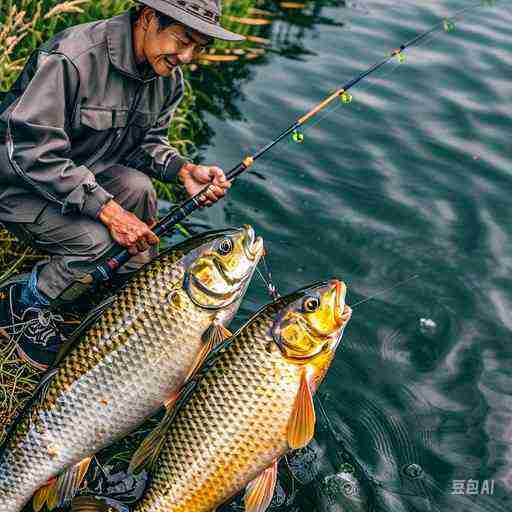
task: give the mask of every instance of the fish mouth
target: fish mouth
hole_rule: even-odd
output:
[[[336,295],[335,296],[334,319],[337,326],[339,327],[343,326],[344,322],[342,315],[343,315],[344,308],[347,288],[344,282],[334,279],[331,282],[334,287]]]
[[[263,253],[263,241],[262,237],[256,237],[254,230],[251,225],[243,225],[244,234],[243,245],[246,256],[250,261],[255,261],[261,257]]]

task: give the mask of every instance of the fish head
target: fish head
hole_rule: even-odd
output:
[[[223,311],[224,317],[219,320],[231,320],[227,316],[231,317],[235,312],[247,288],[258,263],[263,253],[263,239],[256,236],[252,226],[246,225],[239,229],[227,229],[211,233],[184,258],[185,275],[184,282],[184,287],[191,300],[199,307],[215,311]]]
[[[310,367],[314,375],[320,380],[327,370],[341,340],[343,331],[351,316],[351,308],[344,303],[347,289],[345,283],[336,279],[332,280],[320,283],[304,288],[285,298],[285,307],[278,316],[273,327],[273,338],[285,359],[293,364]]]

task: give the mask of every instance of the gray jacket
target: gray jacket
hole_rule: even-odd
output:
[[[101,208],[112,196],[96,182],[95,175],[113,164],[125,164],[163,181],[171,181],[186,161],[168,143],[168,126],[175,110],[183,95],[183,77],[180,69],[176,68],[171,78],[165,78],[152,74],[148,78],[141,77],[136,66],[133,49],[130,12],[110,19],[77,26],[64,31],[44,45],[30,57],[22,73],[0,106],[0,221],[15,222],[34,222],[48,202],[57,203],[63,213],[78,212],[96,218]]]

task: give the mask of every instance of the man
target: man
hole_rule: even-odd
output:
[[[183,78],[179,65],[189,63],[216,38],[235,41],[245,38],[220,27],[221,0],[144,0],[136,9],[111,19],[73,27],[54,37],[31,56],[20,76],[0,106],[0,220],[11,232],[48,251],[52,260],[35,267],[27,284],[9,286],[1,309],[10,320],[4,329],[15,338],[20,354],[37,366],[46,366],[61,342],[50,306],[77,279],[93,270],[117,244],[128,248],[133,257],[129,271],[149,260],[148,254],[159,239],[150,230],[157,213],[156,195],[150,177],[166,182],[177,180],[191,197],[208,184],[213,186],[203,205],[209,206],[223,196],[230,185],[221,169],[213,166],[196,166],[186,160],[167,142],[168,126],[183,95]]]

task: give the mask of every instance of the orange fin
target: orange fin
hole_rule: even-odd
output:
[[[244,499],[245,505],[245,512],[265,512],[271,502],[277,482],[277,470],[278,464],[276,460],[272,465],[261,473],[258,477],[247,485]]]
[[[56,481],[56,479],[52,479],[49,483],[39,489],[34,495],[32,501],[32,505],[34,512],[40,512],[48,501],[49,495],[53,485]]]
[[[214,321],[203,334],[202,338],[203,344],[200,352],[197,357],[195,362],[187,375],[186,381],[190,380],[200,369],[210,352],[226,339],[232,336],[231,332],[221,324]]]
[[[39,512],[46,503],[49,510],[62,506],[73,498],[77,493],[90,465],[91,457],[87,457],[79,463],[73,466],[64,472],[58,477],[45,486],[38,490],[33,499],[33,507],[36,512]]]
[[[203,334],[202,339],[205,345],[212,344],[213,348],[226,339],[232,336],[232,333],[225,327],[220,323],[214,320],[208,328]]]
[[[167,400],[163,403],[164,406],[167,411],[171,411],[179,398],[181,393],[181,389],[173,395]]]
[[[150,468],[155,462],[163,446],[167,432],[171,424],[174,417],[174,401],[166,410],[164,417],[154,430],[147,436],[132,457],[129,466],[129,472],[136,473],[140,472],[145,468]]]
[[[287,435],[290,448],[295,449],[301,448],[305,446],[310,442],[314,435],[316,419],[312,393],[307,376],[306,371],[303,371],[298,392],[288,426],[288,431]]]

